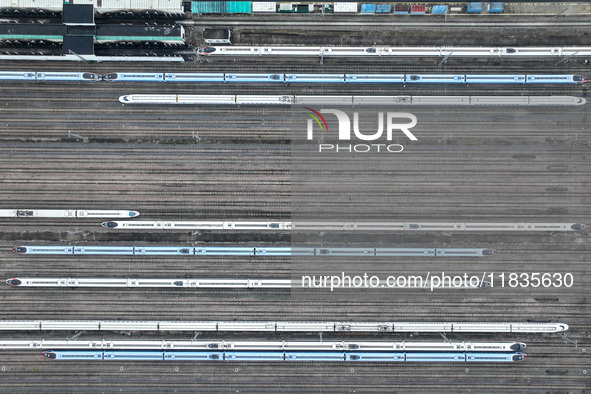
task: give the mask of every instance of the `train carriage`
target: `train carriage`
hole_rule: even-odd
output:
[[[158,331],[159,327],[159,322],[155,321],[127,321],[108,320],[104,321],[100,321],[100,330],[105,331],[132,331],[136,330],[145,331]]]
[[[285,74],[285,82],[306,83],[340,83],[345,82],[345,74]]]
[[[224,82],[224,73],[164,73],[164,81],[167,82]]]
[[[232,331],[236,330],[245,331],[275,331],[275,322],[267,322],[263,321],[255,322],[250,321],[240,322],[225,321],[221,321],[217,323],[217,331]]]
[[[345,354],[341,352],[303,352],[289,351],[284,353],[284,359],[287,361],[329,361],[334,362],[341,361],[345,361]]]
[[[345,74],[345,82],[350,83],[405,83],[405,74],[359,74],[355,75],[349,74]]]
[[[405,77],[405,82],[408,83],[452,83],[454,84],[465,83],[466,75],[437,74],[407,74]]]
[[[68,246],[16,246],[18,247],[13,247],[13,251],[17,253],[26,254],[74,254],[74,247]]]
[[[194,255],[224,255],[247,256],[251,256],[255,255],[255,247],[194,247]]]
[[[224,352],[224,359],[228,361],[285,361],[284,352]]]
[[[121,246],[113,247],[89,246],[76,246],[73,248],[74,254],[95,255],[134,255],[134,247],[125,247]]]
[[[371,362],[402,362],[406,361],[405,353],[385,352],[359,352],[357,353],[345,353],[345,360],[348,361]]]
[[[224,360],[224,353],[222,352],[184,351],[173,352],[168,351],[163,353],[164,360],[173,361],[220,361]]]
[[[158,324],[158,331],[217,331],[218,327],[218,322],[212,321],[159,321]]]
[[[132,104],[136,103],[149,104],[177,104],[177,95],[170,95],[160,94],[158,95],[125,95],[119,97],[119,101],[124,104]]]
[[[46,351],[42,352],[42,356],[52,359],[63,360],[71,360],[75,361],[80,360],[102,360],[104,351],[96,351],[82,350],[80,351],[70,350],[68,351]]]
[[[143,73],[139,72],[135,73],[129,72],[119,72],[105,75],[103,78],[105,81],[114,82],[165,82],[164,73]]]
[[[300,322],[278,321],[276,324],[276,332],[291,332],[295,331],[308,332],[320,332],[335,331],[334,322]]]
[[[36,72],[24,72],[4,71],[0,71],[0,81],[35,81],[36,79]]]
[[[190,247],[173,247],[155,246],[153,247],[134,247],[133,251],[135,255],[194,255],[194,248]]]
[[[237,104],[237,97],[233,95],[177,95],[177,104],[197,104],[220,105],[233,105]]]
[[[293,252],[291,247],[282,247],[262,248],[258,247],[256,248],[255,249],[255,255],[258,256],[264,255],[267,256],[291,256]]]
[[[82,72],[83,73],[69,72],[35,72],[35,79],[38,81],[88,81],[97,82],[102,80],[102,76],[98,74]]]
[[[462,248],[463,249],[457,248],[438,248],[435,255],[440,256],[457,257],[488,256],[496,254],[496,250],[490,249],[484,249]]]
[[[425,352],[419,352],[415,353],[405,353],[405,361],[410,362],[459,362],[466,361],[466,357],[465,353],[447,353]]]
[[[473,362],[512,362],[524,360],[528,357],[523,353],[513,353],[509,354],[503,353],[483,353],[466,353],[466,361]]]
[[[526,83],[526,75],[477,75],[467,74],[465,77],[465,83],[482,83],[486,84],[503,83],[503,84],[510,83],[519,83],[521,84]]]
[[[160,351],[134,350],[129,351],[123,350],[118,350],[116,351],[104,351],[103,354],[104,354],[103,359],[106,360],[140,360],[138,361],[147,360],[164,360],[164,352]]]
[[[421,256],[432,257],[437,255],[436,249],[432,248],[423,248],[425,249],[417,248],[376,248],[375,256],[410,256],[408,257],[417,256]]]
[[[585,77],[578,75],[527,75],[526,83],[536,83],[553,84],[576,83],[583,83],[587,81]]]
[[[256,95],[236,95],[235,100],[236,104],[257,105],[285,105],[292,104],[294,100],[294,96],[286,95],[270,95],[266,96]]]
[[[250,83],[269,82],[274,83],[280,82],[284,82],[283,74],[268,74],[246,73],[226,73],[224,80],[226,82],[243,82]]]

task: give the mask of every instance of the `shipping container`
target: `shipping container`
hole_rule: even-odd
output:
[[[361,7],[361,14],[374,14],[376,11],[376,4],[362,4]]]
[[[410,6],[405,4],[396,4],[394,7],[393,15],[394,14],[400,14],[398,15],[408,14],[410,10]]]
[[[491,13],[502,13],[504,10],[504,3],[502,2],[490,2],[488,6],[488,12]]]
[[[426,13],[426,5],[413,5],[411,8],[410,14],[417,15],[421,15]]]
[[[468,13],[479,13],[483,11],[483,3],[481,2],[470,2],[472,3],[468,3],[467,10]]]

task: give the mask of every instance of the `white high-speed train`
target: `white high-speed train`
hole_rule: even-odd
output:
[[[413,351],[470,351],[507,352],[525,349],[527,344],[519,342],[434,342],[430,341],[418,342],[409,342],[405,341],[397,342],[348,340],[349,341],[324,341],[320,342],[291,340],[287,341],[255,341],[233,340],[204,340],[198,341],[180,340],[92,340],[20,339],[16,340],[6,339],[0,339],[0,349],[39,349],[48,348],[71,349],[118,349],[137,350],[160,349],[191,350],[229,349],[236,350],[301,350],[320,351],[341,350],[384,351],[398,350]]]
[[[248,361],[263,362],[267,361],[276,362],[357,362],[487,362],[515,362],[527,359],[527,355],[521,352],[507,353],[465,352],[397,352],[391,351],[383,352],[331,351],[316,351],[312,352],[300,351],[240,351],[211,349],[206,351],[158,350],[51,350],[42,352],[42,356],[53,360],[74,361],[90,360],[131,361],[210,361],[217,362],[221,360],[227,361],[250,362]]]
[[[292,288],[293,282],[289,279],[215,279],[211,278],[189,279],[150,279],[142,278],[138,279],[118,278],[38,278],[15,278],[7,279],[6,283],[13,286],[26,287],[138,287],[144,288],[149,287],[220,288],[246,288],[250,289],[257,288],[273,289],[280,288]],[[475,283],[463,282],[458,286],[453,285],[445,281],[437,282],[436,287],[432,282],[432,277],[425,280],[421,278],[419,283],[409,281],[400,286],[393,286],[389,288],[402,289],[432,289],[432,287],[439,289],[473,289],[490,287],[490,282],[483,281]]]
[[[27,287],[144,287],[170,287],[203,288],[291,288],[292,281],[288,279],[220,279],[211,278],[189,279],[152,279],[142,278],[138,279],[120,278],[12,278],[5,281],[12,286]]]
[[[80,217],[89,218],[123,218],[136,217],[140,215],[140,213],[136,211],[118,210],[37,210],[15,209],[0,209],[0,218],[5,217],[11,218],[14,217],[32,217],[55,218],[70,218],[75,217],[82,218]]]
[[[44,72],[0,71],[0,81],[45,81],[49,82],[60,81],[89,81],[94,82],[103,81],[103,76],[95,73],[81,72]]]
[[[463,332],[486,333],[490,332],[519,333],[546,333],[567,331],[570,327],[564,323],[508,322],[401,322],[381,321],[377,322],[293,321],[134,321],[112,320],[0,320],[0,330],[64,330],[73,331],[77,330],[114,331],[185,331],[189,332],[200,331],[215,331],[219,332],[234,331],[291,332]]]
[[[107,228],[128,229],[202,230],[266,230],[287,231],[291,230],[310,231],[349,230],[368,231],[539,231],[578,231],[586,228],[585,224],[571,223],[467,223],[433,222],[408,223],[404,222],[297,222],[299,223],[274,221],[266,222],[234,221],[206,221],[200,222],[178,221],[174,222],[154,221],[108,221],[100,224]]]
[[[329,247],[316,248],[312,247],[249,247],[217,246],[185,247],[179,246],[41,246],[13,246],[13,252],[24,254],[79,255],[146,255],[213,256],[346,256],[366,257],[370,256],[387,257],[391,256],[420,257],[472,257],[491,256],[497,253],[495,249],[472,248],[363,248]]]
[[[334,83],[373,84],[377,83],[384,84],[434,84],[529,84],[583,84],[588,81],[585,76],[574,74],[441,74],[349,74],[342,73],[320,74],[296,73],[235,73],[231,72],[221,73],[171,73],[115,72],[103,76],[104,81],[115,82],[176,82],[184,83],[203,82],[212,83],[216,82],[231,83],[271,83],[275,84],[282,83]]]
[[[272,56],[345,57],[511,57],[558,57],[591,56],[591,47],[337,47],[317,46],[313,47],[295,46],[209,46],[198,49],[198,54],[206,56],[236,56],[240,57],[259,56]]]
[[[584,105],[587,100],[581,97],[569,96],[340,96],[310,96],[288,95],[199,95],[133,94],[118,97],[120,102],[126,104],[176,104],[199,105],[314,105],[329,103],[333,105],[457,105],[546,106],[569,106]]]
[[[292,225],[291,222],[261,222],[239,221],[234,222],[218,221],[202,221],[198,222],[180,221],[171,222],[157,221],[142,221],[138,222],[116,221],[101,222],[101,226],[108,228],[127,229],[157,229],[180,230],[291,230]]]

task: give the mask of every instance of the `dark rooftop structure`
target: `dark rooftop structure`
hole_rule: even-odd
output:
[[[0,24],[0,40],[15,40],[19,46],[19,40],[30,40],[62,42],[62,54],[71,58],[75,56],[79,60],[95,59],[95,43],[126,41],[137,41],[144,42],[161,41],[179,43],[184,42],[184,26],[156,26],[142,25],[138,26],[126,25],[104,25],[96,26],[94,22],[94,5],[64,4],[63,9],[63,25],[53,24],[32,23],[20,24],[8,23]],[[88,58],[83,57],[85,54]]]
[[[63,36],[66,32],[66,28],[64,25],[44,24],[18,24],[12,23],[8,24],[4,23],[0,25],[0,36],[4,39],[17,39],[17,37],[30,36],[30,37],[39,36],[46,36],[56,37]]]
[[[78,25],[68,25],[67,27],[66,34],[68,35],[89,36],[93,37],[96,33],[96,26]]]
[[[67,25],[69,24],[82,25],[94,25],[94,9],[93,5],[69,4],[63,4],[63,23]]]
[[[182,41],[184,38],[184,29],[181,25],[173,26],[140,26],[118,25],[99,25],[96,30],[96,38],[98,41],[108,39],[121,41],[130,40],[136,40],[140,39],[150,41],[156,40],[167,41]]]
[[[90,36],[80,36],[70,35],[68,36],[64,36],[63,45],[63,54],[68,55],[68,54],[83,55],[94,55],[94,37]]]

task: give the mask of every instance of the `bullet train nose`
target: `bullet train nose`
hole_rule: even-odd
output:
[[[571,229],[576,230],[582,230],[586,228],[586,225],[582,224],[573,224],[571,227]]]
[[[130,217],[135,217],[140,215],[141,214],[137,211],[130,211],[129,214]]]
[[[109,221],[110,222],[105,222],[101,223],[101,226],[107,228],[114,228],[118,226],[118,224],[117,222]]]
[[[520,350],[526,347],[526,344],[522,343],[515,343],[509,348],[512,350]]]
[[[118,78],[118,74],[116,73],[112,73],[103,76],[103,80],[108,81],[113,81],[117,79]]]
[[[18,279],[14,278],[12,279],[8,279],[7,278],[6,283],[11,285],[13,286],[16,286],[21,285],[22,282]]]
[[[130,100],[128,95],[124,95],[119,97],[119,101],[122,103],[128,103],[132,101]]]
[[[102,80],[102,76],[98,74],[94,73],[83,73],[82,76],[84,80],[91,81],[98,81]]]

